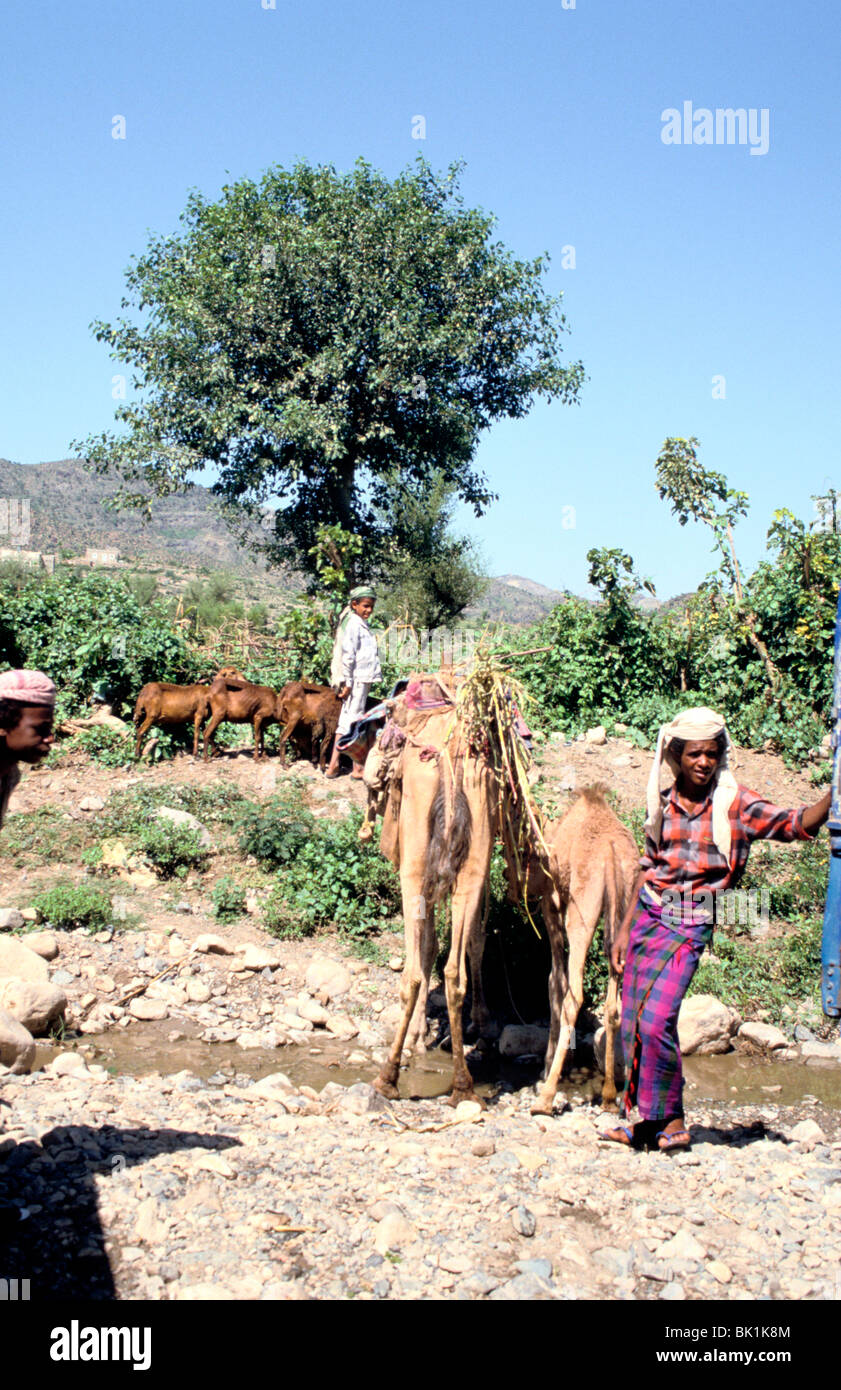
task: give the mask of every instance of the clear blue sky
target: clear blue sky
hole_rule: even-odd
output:
[[[675,523],[653,488],[653,463],[668,434],[699,435],[702,461],[751,494],[751,517],[736,533],[748,568],[760,557],[771,512],[781,505],[811,517],[810,495],[841,484],[837,450],[839,403],[839,20],[833,0],[658,0],[643,6],[619,0],[462,1],[294,4],[271,0],[6,1],[2,16],[2,343],[0,347],[0,455],[26,464],[65,456],[71,440],[109,427],[112,420],[111,376],[118,368],[88,331],[91,319],[119,316],[125,266],[154,233],[174,231],[191,186],[215,197],[224,182],[302,157],[347,169],[360,154],[392,176],[422,152],[437,169],[464,158],[463,196],[497,215],[499,237],[521,256],[550,253],[549,288],[564,291],[569,356],[583,359],[589,377],[578,407],[538,404],[526,420],[500,423],[483,439],[478,460],[501,499],[481,522],[460,518],[481,543],[491,573],[518,572],[553,587],[585,588],[587,550],[594,545],[622,545],[664,596],[694,587],[709,567],[708,538]],[[769,108],[769,152],[751,156],[749,145],[664,145],[661,111],[697,107]],[[112,139],[113,116],[125,116],[126,140]],[[426,140],[411,138],[415,115],[426,117]],[[562,268],[562,247],[575,246],[576,269]],[[724,375],[726,399],[713,399],[713,376]],[[574,530],[560,525],[564,506],[576,508]]]

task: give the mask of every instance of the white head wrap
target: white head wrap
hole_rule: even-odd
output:
[[[679,739],[689,742],[711,740],[723,731],[726,736],[726,747],[712,780],[713,808],[712,828],[715,845],[729,862],[731,843],[729,810],[738,792],[738,784],[729,767],[729,757],[732,746],[723,718],[709,708],[697,707],[679,714],[669,724],[661,726],[647,788],[647,816],[644,829],[655,843],[659,843],[663,817],[660,789],[660,770],[664,756],[676,778],[680,772],[679,759],[669,750],[672,739]]]

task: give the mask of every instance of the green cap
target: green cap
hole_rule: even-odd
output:
[[[368,598],[376,601],[376,595],[374,590],[370,586],[360,585],[351,590],[349,597],[351,602]]]

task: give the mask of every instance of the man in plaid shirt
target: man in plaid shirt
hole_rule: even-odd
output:
[[[676,1027],[680,1006],[713,930],[715,895],[738,885],[746,866],[752,841],[811,839],[829,815],[830,792],[808,808],[783,810],[738,784],[728,766],[729,740],[723,719],[711,710],[692,709],[661,728],[647,793],[646,846],[632,900],[613,947],[612,964],[622,974],[622,1033],[628,1076],[624,1098],[626,1114],[636,1105],[643,1120],[632,1129],[620,1125],[600,1137],[633,1146],[654,1142],[664,1151],[690,1147],[682,1105],[683,1077]],[[658,784],[663,757],[676,775],[674,784],[662,793]]]

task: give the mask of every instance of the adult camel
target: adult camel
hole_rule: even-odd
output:
[[[464,1054],[462,1011],[467,985],[467,960],[470,955],[475,999],[481,997],[480,968],[473,944],[480,938],[483,902],[497,825],[497,785],[488,757],[467,747],[451,704],[446,708],[412,715],[406,723],[402,753],[402,778],[389,790],[380,848],[399,871],[405,931],[405,961],[400,987],[402,1014],[388,1057],[373,1085],[384,1095],[396,1099],[400,1063],[406,1037],[423,1045],[426,995],[435,954],[435,904],[451,894],[452,927],[451,946],[444,974],[453,1056],[452,1103],[476,1098]]]

